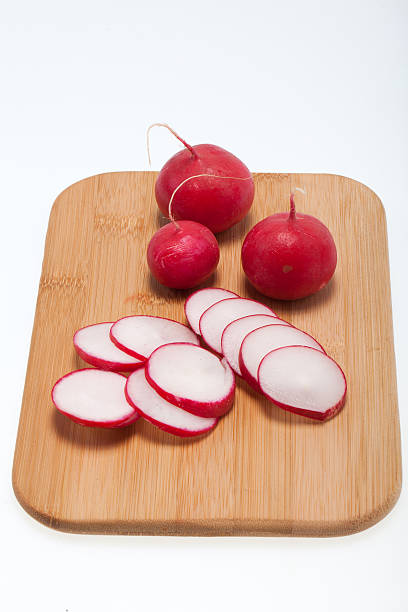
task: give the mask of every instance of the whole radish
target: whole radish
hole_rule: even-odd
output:
[[[296,213],[293,192],[290,197],[290,213],[278,213],[265,218],[253,227],[247,235],[242,246],[242,265],[247,278],[258,291],[270,297],[285,300],[292,300],[302,298],[312,294],[323,288],[333,276],[337,261],[337,251],[332,235],[326,226],[314,216]]]
[[[198,175],[214,175],[214,179],[210,176],[201,176],[187,182],[177,193],[173,203],[173,214],[175,219],[187,219],[201,223],[216,233],[227,229],[241,220],[248,212],[252,204],[254,196],[254,183],[251,174],[248,169],[237,157],[220,147],[212,144],[201,144],[192,146],[187,143],[173,130],[165,124],[153,124],[165,127],[184,145],[185,149],[177,153],[167,161],[159,173],[155,186],[155,194],[158,206],[165,216],[169,216],[169,204],[171,196],[178,186],[187,178]],[[224,180],[217,180],[215,176]]]
[[[195,287],[211,275],[217,266],[219,259],[219,249],[217,241],[214,235],[208,228],[201,224],[190,220],[180,220],[166,225],[157,231],[150,240],[147,250],[147,257],[148,265],[153,276],[162,284],[170,288],[179,289],[186,289]]]

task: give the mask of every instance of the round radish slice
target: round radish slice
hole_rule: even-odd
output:
[[[113,342],[117,347],[130,355],[143,360],[147,359],[154,350],[162,345],[174,342],[187,342],[199,345],[199,340],[195,333],[185,325],[170,319],[146,315],[137,315],[122,318],[112,325],[110,335]]]
[[[344,404],[347,387],[345,376],[338,364],[331,358],[319,350],[310,347],[298,346],[289,346],[274,350],[263,358],[258,371],[258,381],[263,393],[277,405],[289,411],[308,417],[324,421],[333,416],[341,409]]]
[[[256,329],[248,334],[242,342],[239,357],[239,363],[242,375],[247,382],[257,390],[260,390],[258,383],[257,376],[259,365],[266,354],[275,349],[287,346],[299,345],[312,347],[324,352],[324,350],[318,342],[310,335],[294,327],[287,325],[280,324],[278,325],[270,325]]]
[[[149,384],[146,379],[144,370],[140,369],[132,373],[127,380],[125,392],[129,403],[147,420],[161,429],[178,436],[184,437],[200,435],[209,431],[215,427],[218,421],[218,418],[204,418],[191,414],[167,401],[158,394]]]
[[[185,301],[185,314],[188,321],[195,333],[200,334],[199,322],[202,314],[212,305],[224,299],[239,297],[236,294],[228,290],[217,288],[206,288],[195,292]]]
[[[105,322],[87,326],[78,330],[75,334],[73,340],[74,346],[78,354],[85,362],[101,369],[115,371],[132,371],[142,366],[144,362],[122,351],[114,344],[110,338],[110,330],[113,324],[112,322]]]
[[[256,329],[271,324],[277,324],[288,325],[290,324],[277,317],[266,315],[249,315],[236,320],[232,322],[224,329],[221,340],[221,344],[222,352],[231,367],[238,375],[242,375],[239,365],[239,354],[242,342],[247,334]]]
[[[208,308],[203,314],[200,319],[200,333],[208,346],[218,353],[222,353],[221,342],[222,333],[228,324],[237,319],[248,315],[259,314],[265,314],[271,316],[276,316],[272,310],[263,304],[250,299],[240,298],[231,298],[222,300]]]
[[[179,407],[201,417],[218,417],[226,413],[232,406],[235,390],[235,380],[234,375],[226,360],[222,360],[203,348],[188,343],[176,343],[162,346],[152,353],[147,363],[145,372],[146,378],[152,387],[165,399]]]
[[[76,422],[90,426],[112,428],[126,426],[138,419],[140,415],[126,400],[124,392],[127,378],[121,374],[90,368],[70,372],[56,382],[52,391],[52,401],[58,410]]]

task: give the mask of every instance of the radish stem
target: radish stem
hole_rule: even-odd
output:
[[[295,191],[299,191],[304,194],[306,194],[306,192],[303,188],[296,187],[290,194],[290,207],[289,220],[294,221],[296,217],[296,212],[295,205],[294,201]]]

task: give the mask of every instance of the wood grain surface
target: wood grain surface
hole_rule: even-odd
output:
[[[123,430],[104,430],[81,427],[55,411],[50,399],[51,386],[62,374],[85,365],[73,350],[72,337],[75,330],[85,325],[135,313],[163,315],[184,322],[183,303],[189,292],[169,290],[158,285],[150,276],[145,259],[146,246],[154,231],[166,221],[159,216],[154,197],[155,172],[120,172],[90,177],[69,187],[56,199],[50,217],[14,461],[13,484],[16,496],[27,512],[48,526],[66,531],[88,533],[194,535],[258,535],[335,536],[360,531],[379,521],[395,505],[401,486],[400,438],[392,326],[385,212],[377,196],[363,184],[335,175],[291,174],[255,174],[256,198],[251,212],[244,221],[219,236],[221,259],[216,275],[207,284],[227,288],[270,305],[279,315],[313,335],[342,366],[348,379],[348,398],[344,410],[332,420],[322,424],[280,410],[238,380],[235,406],[211,434],[199,439],[177,439],[141,421]],[[304,186],[307,196],[297,196],[297,210],[318,216],[332,230],[340,259],[333,281],[317,295],[292,303],[277,302],[260,296],[246,281],[240,265],[240,249],[244,236],[254,223],[271,213],[288,210],[290,189]]]

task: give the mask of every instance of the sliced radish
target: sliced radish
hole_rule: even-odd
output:
[[[259,365],[266,354],[275,349],[286,346],[300,345],[312,347],[324,352],[324,350],[318,342],[310,335],[294,327],[287,325],[280,324],[278,325],[270,325],[256,329],[248,334],[242,342],[239,357],[239,364],[241,369],[242,375],[248,383],[256,389],[260,391],[258,383],[257,376]]]
[[[238,375],[242,375],[239,365],[239,354],[241,345],[246,335],[256,329],[271,324],[279,324],[288,325],[290,324],[277,317],[262,314],[260,315],[252,315],[246,316],[231,322],[224,330],[222,335],[221,342],[222,353],[225,357],[232,368]]]
[[[237,319],[248,315],[261,314],[276,316],[272,310],[263,304],[250,299],[240,298],[231,298],[222,300],[211,306],[204,312],[200,319],[200,332],[207,345],[218,353],[222,353],[221,342],[222,333],[228,324]]]
[[[224,299],[239,297],[234,293],[224,289],[210,287],[195,292],[185,301],[185,315],[190,325],[196,334],[200,334],[199,322],[202,314],[212,305]]]
[[[199,345],[199,340],[195,333],[185,325],[170,319],[146,315],[137,315],[122,318],[112,325],[110,335],[113,342],[117,347],[130,355],[143,360],[147,359],[154,350],[162,345],[174,342],[187,342]]]
[[[126,426],[138,419],[140,415],[126,400],[124,392],[127,378],[121,374],[90,368],[74,371],[64,376],[55,383],[52,392],[52,401],[58,410],[76,422],[90,426],[112,428]]]
[[[209,431],[215,427],[218,421],[218,418],[203,418],[192,414],[176,406],[162,398],[149,384],[146,379],[144,369],[140,369],[132,373],[127,380],[125,392],[128,402],[147,420],[161,429],[178,436],[184,437],[200,435]]]
[[[164,399],[181,408],[201,417],[219,417],[226,413],[232,406],[235,389],[235,377],[226,360],[222,360],[202,347],[185,343],[163,345],[153,352],[147,363],[145,372],[146,378],[150,384]]]
[[[347,387],[345,376],[339,365],[331,358],[319,350],[310,347],[298,346],[289,346],[274,350],[264,357],[259,367],[258,374],[259,385],[263,393],[277,405],[287,410],[304,416],[323,421],[335,415],[344,405]]]
[[[105,322],[87,326],[78,330],[75,334],[73,340],[74,346],[78,354],[85,362],[101,369],[115,371],[132,371],[142,366],[144,362],[120,350],[112,341],[110,337],[110,330],[113,324],[112,322]]]

